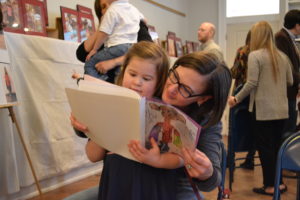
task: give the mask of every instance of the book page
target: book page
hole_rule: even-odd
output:
[[[97,86],[92,84],[88,91],[83,91],[84,87],[77,89],[66,88],[66,92],[72,112],[77,120],[88,127],[89,131],[86,135],[99,145],[109,151],[113,152],[130,159],[135,160],[128,150],[127,143],[128,145],[130,140],[139,140],[144,143],[144,137],[145,127],[144,129],[145,118],[144,109],[145,99],[137,95],[131,97],[120,95],[125,93],[122,87],[112,87],[100,84]],[[96,89],[92,92],[90,90],[92,89]]]
[[[159,101],[147,100],[146,105],[146,134],[145,143],[147,148],[150,148],[150,143],[149,141],[152,136],[156,140],[160,148],[161,152],[171,152],[181,154],[181,148],[184,147],[191,149],[195,149],[199,136],[201,128],[200,126],[185,114],[176,108],[172,106]]]

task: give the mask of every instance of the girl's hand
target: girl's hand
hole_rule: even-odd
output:
[[[182,151],[185,166],[187,170],[187,171],[192,178],[196,178],[200,180],[206,180],[212,176],[213,172],[213,167],[211,162],[205,154],[197,149],[194,151],[188,150],[190,149],[183,148]]]
[[[156,142],[152,137],[150,140],[152,147],[151,149],[147,149],[141,145],[140,141],[134,140],[130,141],[129,145],[128,143],[129,150],[134,157],[135,158],[142,163],[155,167],[158,166],[159,162],[160,162],[161,156],[159,148]]]
[[[97,63],[95,66],[98,71],[102,74],[106,74],[109,70],[114,68],[115,66],[115,64],[114,59],[109,60],[103,61]]]
[[[228,99],[228,103],[231,108],[235,106],[236,104],[237,106],[237,104],[236,100],[234,96],[230,96]]]
[[[90,60],[90,59],[93,55],[97,53],[97,50],[92,49],[89,53],[86,58],[86,61]]]
[[[88,130],[87,126],[86,126],[83,124],[82,124],[76,120],[76,119],[72,114],[72,112],[70,116],[71,125],[76,129],[83,132],[88,132]]]

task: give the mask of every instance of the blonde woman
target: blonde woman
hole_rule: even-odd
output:
[[[255,139],[262,167],[263,177],[263,187],[257,188],[253,188],[253,192],[266,195],[273,195],[274,191],[274,186],[275,172],[277,153],[279,148],[285,120],[288,119],[288,110],[287,87],[293,84],[292,70],[290,62],[287,56],[276,48],[274,41],[274,38],[271,26],[266,21],[261,21],[252,26],[251,31],[250,52],[248,60],[248,66],[247,79],[246,83],[239,93],[229,98],[229,103],[231,107],[236,105],[249,95],[250,95],[249,111],[252,113]],[[282,193],[286,191],[287,187],[281,181],[280,190]]]

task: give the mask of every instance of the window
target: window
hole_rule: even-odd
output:
[[[280,0],[227,0],[226,7],[226,16],[229,17],[236,17],[247,16],[262,15],[275,14],[279,14],[279,8]]]

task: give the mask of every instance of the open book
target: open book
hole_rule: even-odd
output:
[[[157,100],[143,98],[135,91],[98,80],[97,82],[85,80],[80,82],[79,89],[66,88],[66,93],[74,116],[79,122],[86,125],[89,130],[87,136],[104,148],[110,151],[130,159],[135,160],[129,151],[127,146],[130,140],[140,140],[147,148],[151,148],[149,140],[152,136],[156,140],[160,148],[161,152],[172,152],[180,154],[183,146],[191,149],[195,148],[201,129],[199,125],[182,112],[176,108]]]

